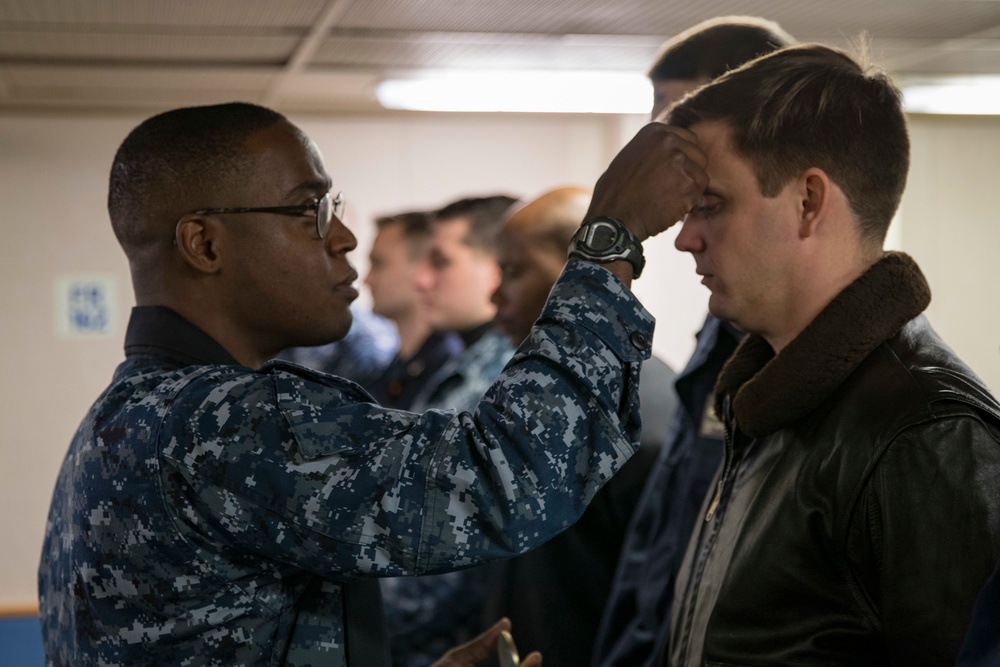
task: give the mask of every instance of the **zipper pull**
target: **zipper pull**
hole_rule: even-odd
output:
[[[723,481],[720,479],[717,484],[716,492],[705,517],[705,521],[708,522],[712,519],[720,503],[723,489]]]

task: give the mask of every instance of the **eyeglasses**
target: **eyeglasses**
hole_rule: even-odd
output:
[[[325,239],[330,229],[333,215],[340,220],[344,212],[345,204],[343,192],[338,192],[334,197],[329,191],[320,198],[316,199],[310,204],[288,206],[241,208],[213,208],[196,210],[192,213],[200,215],[219,214],[257,213],[271,213],[285,215],[303,215],[310,211],[314,212],[316,223],[316,232],[320,240]]]

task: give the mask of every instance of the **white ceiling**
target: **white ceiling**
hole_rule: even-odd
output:
[[[1000,74],[1000,0],[209,0],[0,0],[0,110],[154,111],[178,106],[237,100],[259,102],[287,112],[342,113],[379,111],[373,88],[384,76],[426,69],[599,69],[645,71],[662,40],[706,18],[733,13],[763,16],[777,21],[797,38],[845,46],[863,31],[869,34],[874,57],[895,75]]]

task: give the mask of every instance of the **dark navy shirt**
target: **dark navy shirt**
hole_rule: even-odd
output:
[[[694,525],[700,516],[703,500],[723,458],[724,429],[712,411],[712,397],[717,376],[743,336],[732,326],[709,315],[697,337],[696,349],[676,383],[679,406],[675,412],[671,435],[663,447],[634,513],[619,561],[611,594],[604,612],[595,646],[593,666],[637,667],[657,664],[657,658],[665,649],[669,635],[669,613],[676,578]]]
[[[412,357],[404,359],[397,356],[389,365],[381,376],[369,387],[372,396],[384,406],[399,409],[410,409],[416,396],[423,392],[425,386],[441,368],[457,357],[465,349],[462,339],[454,333],[431,333]]]
[[[986,583],[977,600],[969,627],[956,667],[1000,667],[1000,561]]]

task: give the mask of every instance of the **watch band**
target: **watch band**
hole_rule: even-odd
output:
[[[623,260],[630,262],[633,267],[633,278],[637,278],[641,275],[645,262],[642,245],[621,221],[611,217],[599,216],[584,222],[571,239],[568,253],[568,257],[578,257],[602,263]]]

